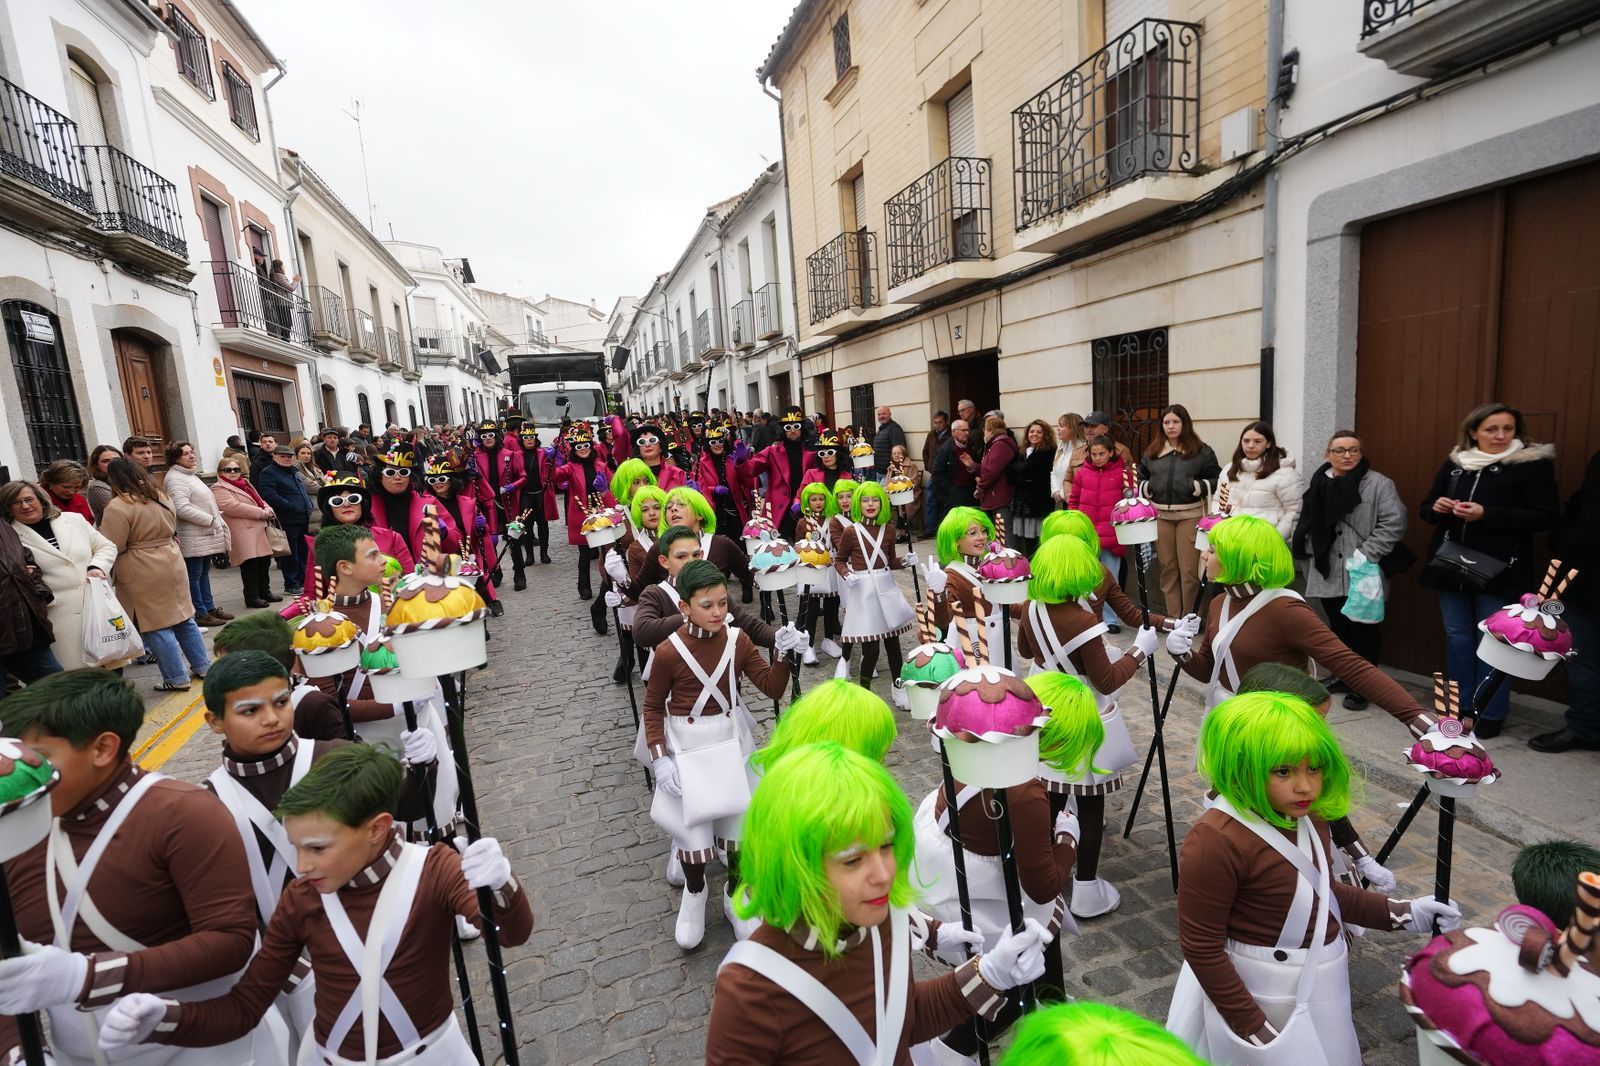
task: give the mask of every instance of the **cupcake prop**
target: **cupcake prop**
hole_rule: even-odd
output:
[[[1156,539],[1158,510],[1152,502],[1140,494],[1134,475],[1130,468],[1122,497],[1112,508],[1110,521],[1119,544],[1126,546],[1153,543]]]
[[[941,684],[960,672],[961,668],[951,645],[933,640],[931,613],[926,604],[919,604],[917,610],[921,643],[907,654],[900,675],[900,679],[907,693],[911,717],[918,720],[929,720],[933,718],[939,705]]]
[[[359,664],[371,686],[374,699],[383,703],[398,704],[429,699],[433,694],[435,678],[408,678],[403,674],[388,639],[380,638],[379,642],[361,651]]]
[[[1528,680],[1543,680],[1557,664],[1575,654],[1570,630],[1562,618],[1564,607],[1559,598],[1578,571],[1570,570],[1555,584],[1562,563],[1554,559],[1538,593],[1524,594],[1517,603],[1506,605],[1479,623],[1480,639],[1476,656],[1497,671]]]
[[[291,644],[299,659],[302,672],[309,678],[336,676],[357,668],[360,655],[360,628],[348,617],[332,608],[331,601],[319,600],[312,605],[312,610],[298,621],[292,635]]]
[[[620,509],[604,505],[602,497],[593,493],[589,498],[589,506],[580,527],[580,532],[585,538],[587,545],[592,548],[599,548],[612,543],[621,538],[626,531],[626,521],[621,517]]]
[[[897,506],[903,506],[911,504],[914,498],[915,486],[910,478],[902,474],[895,474],[887,479],[884,486],[891,504]]]
[[[799,573],[798,583],[803,595],[825,595],[834,593],[834,586],[831,547],[825,539],[817,538],[797,541],[794,545],[799,561]]]
[[[1017,551],[1006,547],[1000,541],[992,542],[976,567],[980,586],[986,599],[995,604],[1009,604],[1027,602],[1031,569],[1027,558]]]
[[[48,835],[52,820],[52,810],[48,795],[60,781],[60,774],[38,753],[15,738],[0,738],[0,863],[8,862],[39,844]],[[36,1013],[14,1015],[23,1062],[31,1066],[43,1066],[46,1061],[41,1027]],[[23,955],[9,888],[0,868],[0,955],[9,959]]]
[[[757,585],[762,591],[774,592],[793,588],[799,583],[801,575],[799,568],[800,558],[795,550],[788,542],[781,539],[762,541],[750,558],[750,565]]]
[[[770,517],[770,505],[765,499],[758,496],[755,503],[754,512],[741,531],[741,535],[747,555],[754,554],[761,542],[773,539],[779,536],[777,528]]]
[[[1196,525],[1196,549],[1201,552],[1209,551],[1209,531],[1228,516],[1230,507],[1229,500],[1230,484],[1223,484],[1216,498],[1216,510],[1201,516]]]
[[[872,469],[874,465],[874,451],[872,445],[863,439],[857,439],[850,449],[853,467],[858,470]]]
[[[1461,1063],[1491,1066],[1509,1062],[1529,1066],[1594,1066],[1600,1062],[1600,885],[1600,875],[1587,871],[1578,876],[1574,913],[1567,930],[1558,930],[1546,915],[1531,906],[1513,905],[1502,910],[1493,928],[1458,929],[1435,938],[1404,965],[1398,994],[1417,1029],[1418,1061],[1426,1066]]]
[[[417,572],[403,578],[395,587],[393,603],[386,613],[383,635],[389,639],[403,675],[419,680],[457,673],[485,664],[487,658],[484,621],[488,612],[472,574],[443,575],[429,572],[429,564],[423,562]],[[425,507],[423,520],[424,558],[428,558],[439,551],[440,537],[436,508],[431,503]]]

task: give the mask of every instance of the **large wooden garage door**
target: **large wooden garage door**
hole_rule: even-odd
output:
[[[1362,233],[1357,385],[1357,425],[1373,467],[1394,478],[1412,516],[1406,541],[1421,557],[1433,529],[1416,513],[1434,474],[1448,453],[1460,418],[1477,404],[1495,399],[1523,409],[1534,440],[1555,442],[1563,501],[1579,487],[1587,459],[1600,445],[1600,164],[1590,164],[1367,225]],[[1398,667],[1424,673],[1443,668],[1443,632],[1434,596],[1419,587],[1416,569],[1398,580],[1386,627],[1389,636],[1385,657]],[[1549,557],[1542,536],[1535,543],[1542,559]]]

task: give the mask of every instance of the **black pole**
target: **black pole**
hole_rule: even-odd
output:
[[[941,739],[940,748],[941,765],[952,849],[956,875],[958,902],[962,928],[970,933],[976,931],[972,916],[971,904],[960,825],[958,795],[944,743]],[[981,1015],[973,1017],[978,1041],[978,1057],[983,1066],[989,1066],[987,1021]]]
[[[1013,933],[1021,933],[1025,927],[1022,896],[1015,852],[1015,842],[1011,823],[1007,793],[1005,789],[990,790],[997,816],[997,833],[1010,927]],[[1037,995],[1033,982],[1028,982],[1021,990],[1022,1009],[1025,1013],[1037,1008]]]
[[[467,1025],[469,1040],[474,1057],[481,1065],[484,1061],[471,987],[464,952],[458,931],[452,923],[451,938],[453,959],[463,1011]],[[434,788],[427,787],[424,819],[427,831],[427,838],[430,845],[442,839],[434,808]],[[408,732],[415,732],[418,728],[418,721],[413,701],[406,701],[402,704]],[[419,772],[426,784],[426,772],[413,768],[413,772]]]
[[[1430,792],[1427,786],[1423,785],[1418,792],[1375,857],[1376,861],[1379,865],[1384,865],[1417,815],[1423,807]]]
[[[489,967],[504,1058],[507,1066],[519,1066],[518,1046],[513,1027],[513,1015],[499,937],[499,928],[494,916],[493,893],[486,887],[477,890],[482,924],[482,935]],[[467,672],[462,670],[459,682],[450,677],[455,693],[454,705],[448,715],[450,738],[456,763],[461,804],[466,823],[466,835],[469,842],[477,841],[481,836],[477,805],[467,757],[467,744],[464,726]]]
[[[22,950],[11,897],[3,869],[0,865],[0,955],[8,959],[21,957]],[[46,1061],[41,1027],[37,1013],[30,1012],[14,1016],[24,1060],[28,1066],[45,1066]]]
[[[906,513],[907,507],[903,505],[900,509],[900,524],[905,534],[905,543],[908,550],[914,552],[914,539],[909,520]],[[911,567],[913,580],[914,594],[914,602],[920,602],[922,598],[919,573],[916,566]]]
[[[1124,833],[1125,840],[1129,837],[1136,819],[1142,798],[1156,755],[1156,741],[1154,736],[1149,747],[1138,785],[1134,795]],[[1174,665],[1157,717],[1158,734],[1162,732],[1182,669],[1181,663]],[[1207,586],[1206,576],[1202,572],[1196,597],[1194,611],[1198,615],[1204,602]]]
[[[613,617],[618,634],[619,652],[624,657],[626,670],[626,681],[636,735],[640,721],[640,716],[635,691],[632,680],[632,674],[634,667],[634,657],[628,649],[623,636],[623,627],[621,626],[619,609],[613,607]],[[648,792],[654,790],[652,773],[649,767],[644,767],[644,773]]]
[[[800,673],[802,665],[802,658],[797,654],[792,654],[790,658],[791,666],[791,703],[801,695],[800,680]],[[810,598],[809,586],[804,586],[800,588],[796,617],[797,626],[804,632],[807,618],[807,610]],[[787,626],[786,615],[784,621]]]
[[[1152,706],[1155,744],[1161,783],[1171,879],[1174,893],[1178,887],[1178,867],[1174,825],[1171,804],[1171,792],[1167,766],[1154,655],[1145,659]],[[1143,627],[1150,626],[1146,572],[1153,549],[1146,543],[1137,546],[1135,552],[1139,583]]]

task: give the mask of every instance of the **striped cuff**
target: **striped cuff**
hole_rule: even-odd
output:
[[[89,955],[88,974],[84,993],[78,1003],[82,1009],[93,1010],[108,1006],[123,992],[127,971],[127,954],[120,952],[103,952]]]
[[[669,752],[664,744],[651,744],[648,749],[649,755],[652,760],[668,756]]]
[[[158,1022],[152,1034],[163,1034],[173,1032],[179,1025],[182,1015],[182,1004],[174,1000],[162,1000],[166,1005],[166,1010],[162,1020]]]
[[[977,1014],[991,1021],[997,1018],[1005,1002],[1004,994],[990,987],[982,978],[978,966],[980,956],[973,956],[953,972],[962,995]]]
[[[492,891],[492,898],[496,907],[502,912],[508,909],[522,889],[514,874],[510,881]]]

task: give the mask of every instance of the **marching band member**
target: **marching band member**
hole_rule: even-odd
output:
[[[406,545],[411,558],[420,559],[423,555],[423,518],[427,505],[438,507],[438,501],[429,493],[417,490],[414,475],[420,474],[415,451],[409,446],[396,446],[380,457],[371,503],[372,525],[389,529],[398,534]],[[463,536],[450,517],[439,508],[441,548],[447,552],[459,551]]]
[[[784,410],[780,418],[781,435],[779,440],[754,455],[745,464],[746,475],[753,482],[761,473],[767,476],[765,497],[771,508],[771,513],[785,537],[793,538],[795,514],[791,511],[806,472],[817,465],[815,453],[806,447],[803,438],[805,416],[799,407],[791,405]]]
[[[695,481],[714,506],[718,528],[740,531],[749,517],[750,500],[755,489],[755,483],[744,463],[749,451],[740,440],[730,445],[730,433],[724,426],[712,425],[705,428],[702,450],[695,467]]]
[[[868,688],[879,656],[879,645],[885,646],[892,683],[891,698],[895,707],[907,710],[909,703],[899,678],[903,660],[898,636],[909,629],[915,615],[896,582],[894,571],[917,565],[914,553],[898,558],[892,523],[892,509],[881,485],[871,481],[862,483],[853,496],[852,525],[844,534],[834,558],[835,571],[843,583],[841,595],[845,609],[840,641],[863,644],[859,681]]]
[[[484,498],[483,494],[466,491],[467,474],[452,451],[446,450],[426,460],[424,480],[439,503],[440,509],[463,534],[462,551],[473,550],[483,562],[483,571],[477,581],[491,615],[500,618],[504,613],[490,574],[494,564],[493,542],[490,538],[494,523],[481,507],[491,511],[498,503]]]
[[[542,447],[536,427],[527,424],[520,431],[525,475],[515,506],[516,514],[529,513],[524,525],[536,532],[540,564],[549,564],[549,523],[559,519],[553,481],[556,465],[555,449]],[[514,540],[511,549],[514,567],[514,590],[521,591],[526,588],[525,569],[533,564],[532,541],[525,535],[520,541]]]
[[[568,544],[578,548],[578,597],[586,601],[592,599],[591,563],[600,554],[589,546],[579,530],[588,511],[591,494],[601,494],[604,506],[613,506],[615,502],[607,487],[611,472],[597,456],[588,423],[580,422],[573,425],[568,437],[571,450],[567,463],[559,468],[552,477],[552,487],[564,491],[566,495],[565,513]]]

